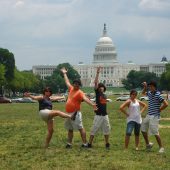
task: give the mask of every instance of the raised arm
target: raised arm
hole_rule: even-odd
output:
[[[120,107],[120,111],[123,112],[128,118],[129,115],[126,110],[126,109],[124,108],[129,107],[130,101],[131,100],[127,100],[127,101],[123,103]]]
[[[94,110],[97,110],[98,109],[96,105],[96,104],[89,100],[89,98],[87,98],[84,94],[83,98],[83,102],[84,101],[88,104],[93,107]]]
[[[27,92],[25,92],[24,95],[24,97],[29,97],[34,100],[40,100],[44,97],[42,96],[34,96]]]
[[[96,78],[95,76],[94,85],[95,89],[97,89],[99,81],[98,78],[99,80],[99,75],[101,67],[99,67],[101,66],[97,67]]]
[[[71,86],[70,82],[67,76],[67,71],[64,66],[61,70],[61,71],[63,74],[65,82],[68,88]]]
[[[146,95],[147,89],[147,83],[145,82],[142,83],[143,86],[142,95]]]

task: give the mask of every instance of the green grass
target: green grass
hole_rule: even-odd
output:
[[[74,133],[74,141],[73,148],[69,150],[65,149],[65,146],[67,138],[67,133],[63,126],[64,122],[64,119],[57,117],[54,122],[55,126],[54,134],[49,149],[43,149],[43,146],[46,134],[46,124],[39,118],[37,108],[38,110],[38,104],[1,104],[0,107],[0,169],[5,170],[24,170],[28,169],[43,170],[65,170],[69,169],[80,170],[92,170],[96,169],[101,170],[101,169],[114,170],[134,170],[138,169],[153,170],[170,170],[170,129],[160,129],[160,133],[166,150],[165,154],[158,154],[158,145],[157,145],[154,137],[150,137],[151,141],[155,143],[152,152],[145,152],[145,145],[142,136],[140,138],[140,151],[134,151],[134,136],[132,135],[128,151],[123,151],[124,143],[124,136],[126,125],[125,117],[118,109],[122,102],[113,102],[108,104],[108,108],[111,127],[112,127],[110,136],[111,150],[105,150],[104,144],[103,135],[99,133],[95,138],[92,149],[80,149],[81,141],[78,131]],[[87,139],[89,138],[90,130],[93,120],[94,114],[91,108],[83,102],[82,109],[84,126],[87,132]],[[64,111],[64,103],[54,103],[54,108],[59,109]],[[162,114],[163,117],[168,117],[170,112],[168,107]],[[170,121],[163,122],[163,124],[170,125]]]

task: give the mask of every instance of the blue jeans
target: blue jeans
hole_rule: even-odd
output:
[[[135,136],[139,136],[140,132],[140,130],[141,124],[138,124],[138,123],[134,121],[131,121],[127,123],[126,134],[127,136],[131,136],[133,130],[134,128],[134,132]]]

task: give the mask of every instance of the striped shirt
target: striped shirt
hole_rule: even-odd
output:
[[[148,115],[160,115],[160,108],[161,104],[164,100],[164,99],[161,95],[159,91],[155,91],[153,92],[149,91],[148,90],[147,95],[149,99],[148,106]]]

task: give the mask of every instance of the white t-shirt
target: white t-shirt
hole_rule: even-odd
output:
[[[135,99],[135,100],[133,103],[131,100],[128,110],[129,117],[128,115],[127,119],[127,123],[131,121],[134,121],[140,124],[142,123],[142,120],[140,112],[140,106],[139,102]]]

